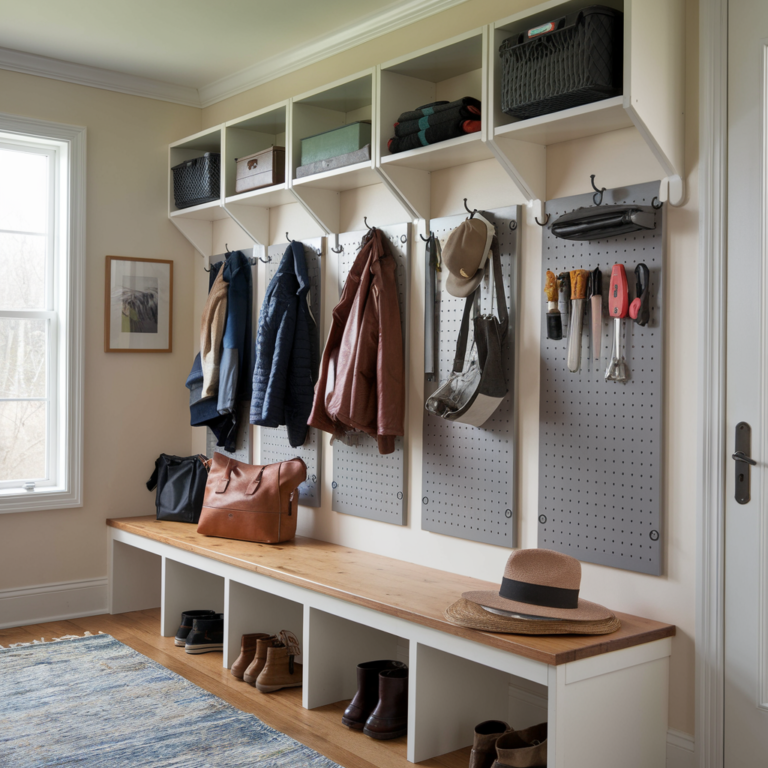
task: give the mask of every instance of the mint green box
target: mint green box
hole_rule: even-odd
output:
[[[333,130],[301,139],[301,166],[356,151],[360,149],[371,142],[371,122],[355,122]]]

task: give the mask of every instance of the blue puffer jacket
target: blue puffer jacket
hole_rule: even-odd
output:
[[[312,408],[315,384],[319,374],[319,329],[308,307],[308,294],[310,287],[303,244],[294,240],[288,247],[275,275],[268,286],[259,319],[256,343],[256,361],[254,370],[250,420],[252,424],[272,428],[286,424],[290,446],[299,447],[305,442],[308,430],[307,422]]]

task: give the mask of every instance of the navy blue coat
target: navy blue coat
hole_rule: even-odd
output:
[[[288,247],[275,275],[268,286],[259,319],[256,343],[256,361],[254,370],[250,420],[252,424],[273,428],[285,424],[291,447],[304,445],[308,430],[308,420],[313,404],[314,388],[319,372],[319,329],[308,307],[309,280],[302,242],[293,241]]]

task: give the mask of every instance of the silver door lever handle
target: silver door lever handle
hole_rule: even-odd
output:
[[[757,462],[745,454],[741,451],[738,451],[731,455],[734,460],[746,463],[752,466],[756,466]]]

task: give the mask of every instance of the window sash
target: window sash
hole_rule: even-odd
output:
[[[1,230],[10,234],[26,234],[46,237],[46,256],[44,293],[46,310],[0,310],[0,318],[31,319],[46,319],[46,369],[45,398],[0,398],[0,402],[24,402],[37,401],[46,403],[45,442],[45,471],[43,477],[29,477],[0,481],[0,491],[16,490],[25,492],[34,488],[50,488],[59,485],[64,463],[63,429],[60,424],[60,399],[66,395],[61,389],[58,365],[62,340],[60,329],[59,316],[61,291],[57,290],[61,272],[56,258],[62,243],[60,215],[63,208],[60,199],[62,189],[59,181],[61,158],[59,149],[55,144],[3,137],[0,141],[0,149],[42,155],[48,158],[48,179],[47,224],[45,232],[29,232]]]

